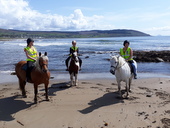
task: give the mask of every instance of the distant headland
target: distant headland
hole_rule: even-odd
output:
[[[0,39],[6,39],[23,38],[29,38],[27,37],[36,38],[92,38],[109,37],[129,37],[146,36],[150,36],[150,35],[139,31],[133,30],[123,29],[105,30],[98,30],[80,31],[26,31],[22,30],[4,29],[0,29]]]

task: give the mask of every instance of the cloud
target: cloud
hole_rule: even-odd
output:
[[[96,28],[100,25],[96,24],[104,17],[95,15],[91,17],[87,17],[83,15],[82,11],[80,9],[76,9],[73,13],[66,17],[67,16],[63,16],[55,14],[43,14],[35,10],[33,10],[29,7],[29,3],[27,1],[21,0],[0,0],[0,28],[10,29],[23,30],[50,30],[76,30],[88,30]]]

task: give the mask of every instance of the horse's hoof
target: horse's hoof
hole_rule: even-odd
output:
[[[124,99],[128,99],[130,97],[127,95],[122,95],[123,100]]]
[[[46,101],[50,101],[49,98],[46,98]]]
[[[37,98],[34,98],[34,102],[37,103]]]

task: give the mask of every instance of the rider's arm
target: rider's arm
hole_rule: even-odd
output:
[[[130,47],[130,58],[129,56],[128,60],[132,58],[133,56],[133,51]]]
[[[36,59],[31,57],[31,55],[30,57],[27,51],[28,50],[24,50],[26,54],[27,58],[31,59],[36,61]]]

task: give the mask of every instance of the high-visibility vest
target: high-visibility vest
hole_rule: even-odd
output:
[[[72,47],[74,46],[70,47],[70,49],[71,49],[75,52],[79,51],[78,50],[78,47]],[[71,52],[69,56],[72,56]]]
[[[130,53],[131,49],[129,46],[125,52],[124,52],[122,47],[120,50],[120,54],[124,59],[128,59],[130,57]],[[133,58],[132,58],[127,61],[132,60],[133,60]]]
[[[71,49],[75,51],[77,51],[78,47],[73,47],[72,45]]]
[[[32,46],[32,48],[28,47],[25,48],[25,49],[28,53],[29,56],[33,58],[37,59],[37,52],[36,48]],[[27,58],[26,61],[36,61],[29,58]]]

